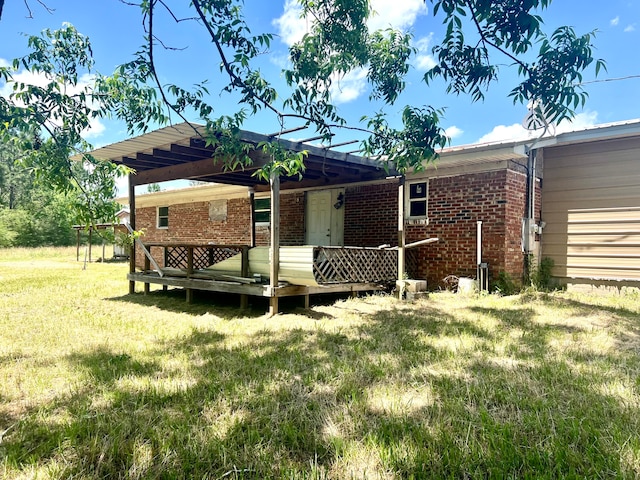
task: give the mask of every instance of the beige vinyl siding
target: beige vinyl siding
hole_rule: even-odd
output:
[[[564,281],[610,280],[640,282],[640,138],[628,138],[544,148],[544,176],[542,194],[542,218],[546,223],[542,239],[542,256],[552,258],[555,264],[554,275]]]

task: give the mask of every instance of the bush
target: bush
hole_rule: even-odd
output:
[[[538,266],[533,265],[533,257],[530,257],[529,282],[531,286],[541,291],[549,291],[554,289],[554,284],[552,276],[552,271],[554,264],[553,259],[546,257],[542,258]]]
[[[72,228],[72,222],[70,214],[65,209],[63,205],[52,204],[41,212],[31,212],[21,209],[0,209],[0,247],[7,247],[67,246],[75,244],[75,235]]]
[[[491,290],[495,293],[503,295],[513,295],[519,292],[520,288],[510,275],[506,272],[502,271],[498,273],[497,277],[494,281]]]

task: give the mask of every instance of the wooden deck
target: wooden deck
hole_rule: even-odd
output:
[[[293,296],[305,296],[305,306],[309,306],[309,294],[348,293],[354,294],[358,292],[383,290],[395,281],[395,265],[397,261],[397,251],[372,248],[344,247],[313,247],[313,259],[307,267],[313,268],[313,275],[318,281],[319,285],[296,285],[280,281],[277,286],[262,283],[269,280],[263,276],[256,278],[250,275],[249,254],[249,247],[244,245],[175,244],[161,243],[148,243],[143,246],[155,259],[163,258],[164,266],[155,270],[151,269],[152,260],[146,256],[143,270],[129,273],[127,277],[130,282],[140,282],[144,284],[144,292],[148,294],[150,284],[184,288],[188,303],[193,299],[193,290],[200,290],[236,294],[240,295],[241,308],[247,308],[249,296],[266,297],[270,299]],[[241,260],[238,275],[222,274],[207,268],[236,256],[240,256]]]

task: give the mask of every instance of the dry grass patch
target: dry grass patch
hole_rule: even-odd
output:
[[[236,310],[236,299],[200,294],[193,305],[185,305],[183,293],[154,291],[148,296],[127,294],[126,264],[91,264],[86,271],[75,260],[75,251],[0,251],[0,333],[0,478],[383,478],[635,478],[640,476],[640,303],[636,290],[605,297],[564,293],[460,298],[443,292],[409,305],[383,295],[336,301],[305,311],[291,304],[286,314],[266,319],[263,304],[244,314]]]

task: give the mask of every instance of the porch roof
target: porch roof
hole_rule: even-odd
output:
[[[183,123],[166,127],[94,150],[92,155],[131,167],[137,174],[132,176],[133,185],[141,185],[179,179],[187,179],[251,187],[258,191],[270,190],[267,182],[251,175],[270,160],[258,147],[248,153],[253,161],[253,165],[240,169],[226,170],[221,162],[212,161],[213,148],[206,146],[202,136],[205,127],[194,124]],[[329,147],[320,147],[300,142],[281,139],[278,141],[287,149],[295,152],[308,151],[305,162],[306,168],[301,181],[297,176],[281,178],[281,189],[301,188],[375,180],[398,174],[392,168],[387,172],[380,162],[352,154],[333,150]],[[275,136],[264,135],[246,131],[241,131],[241,139],[256,146],[259,142],[275,140]]]

